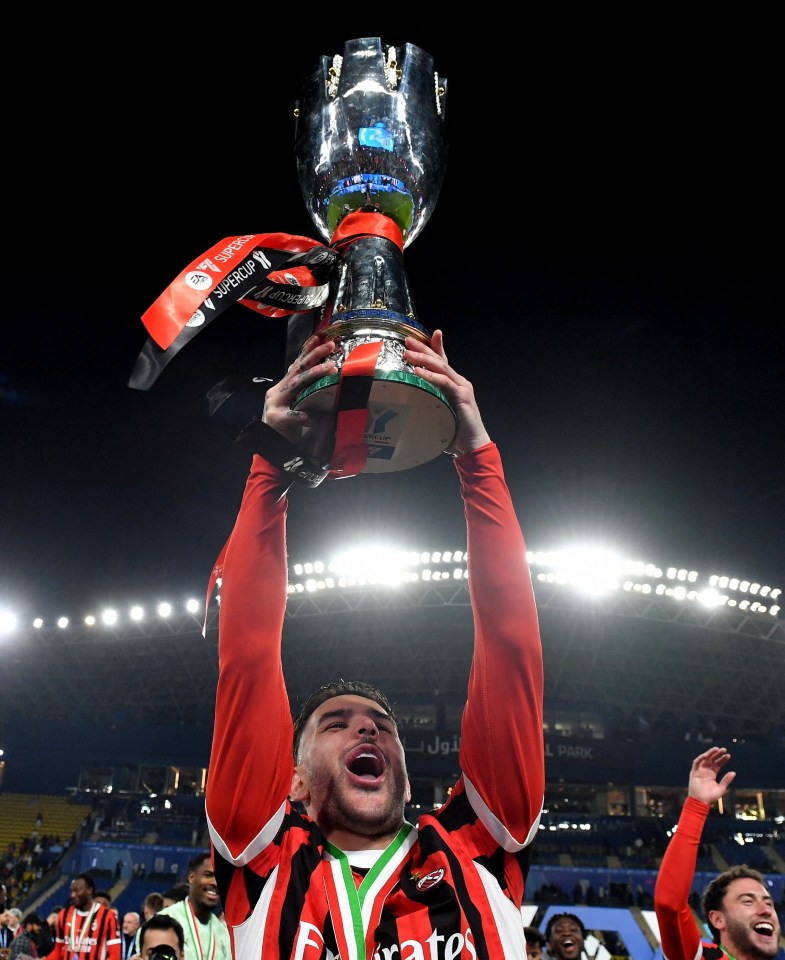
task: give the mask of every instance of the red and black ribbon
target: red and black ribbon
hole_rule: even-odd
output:
[[[142,320],[150,335],[138,357],[128,383],[131,388],[148,390],[174,356],[195,336],[230,306],[239,303],[268,317],[303,317],[302,322],[290,323],[287,335],[287,354],[297,354],[315,325],[319,308],[328,300],[332,272],[340,256],[336,251],[308,238],[285,234],[263,234],[226,238],[197,258],[183,270],[143,315]],[[299,343],[289,342],[300,338]]]

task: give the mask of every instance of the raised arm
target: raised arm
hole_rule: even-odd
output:
[[[694,960],[699,950],[701,935],[689,906],[689,896],[695,872],[703,827],[712,804],[725,794],[736,774],[730,770],[719,780],[719,775],[731,757],[725,747],[713,747],[694,759],[690,772],[688,794],[676,831],[671,839],[662,861],[655,886],[655,911],[659,926],[664,960]]]
[[[292,776],[292,722],[281,662],[281,641],[288,583],[285,524],[287,503],[284,493],[289,479],[260,456],[255,454],[234,528],[227,544],[223,563],[219,625],[219,674],[214,732],[205,807],[212,841],[225,860],[244,864],[268,844],[282,818]],[[293,443],[308,443],[314,426],[312,417],[288,409],[294,394],[335,367],[324,360],[332,344],[313,349],[310,341],[282,379],[267,391],[263,421]]]
[[[460,762],[472,806],[501,843],[511,851],[532,840],[544,799],[544,750],[542,718],[543,668],[538,620],[523,535],[511,501],[498,452],[485,429],[470,382],[455,372],[447,360],[441,331],[434,332],[430,349],[408,340],[407,359],[417,367],[417,373],[438,387],[450,401],[458,417],[458,431],[449,452],[455,454],[467,523],[470,591],[475,629],[475,647],[462,726]]]

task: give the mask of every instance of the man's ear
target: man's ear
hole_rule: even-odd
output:
[[[407,778],[404,798],[406,803],[410,802],[411,798],[411,788],[410,783],[408,778]]]
[[[709,911],[707,919],[708,919],[715,929],[721,932],[726,929],[726,924],[724,912],[718,909]]]
[[[294,802],[300,802],[307,803],[309,796],[309,791],[302,766],[295,766],[292,776],[292,780],[289,799]]]

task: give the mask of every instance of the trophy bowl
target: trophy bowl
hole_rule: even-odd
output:
[[[301,192],[312,221],[325,239],[330,240],[345,214],[372,205],[398,224],[407,247],[426,225],[438,198],[446,170],[447,146],[445,123],[447,80],[435,73],[433,57],[411,43],[398,47],[383,44],[379,37],[348,40],[341,55],[321,57],[316,70],[307,78],[296,106],[295,151]]]

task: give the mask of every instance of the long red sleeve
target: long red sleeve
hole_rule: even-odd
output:
[[[467,524],[469,583],[475,629],[473,658],[462,728],[460,764],[467,782],[476,789],[483,802],[511,836],[509,847],[527,843],[540,815],[544,796],[543,688],[542,653],[538,620],[525,543],[504,477],[498,448],[492,443],[456,459]]]
[[[676,830],[669,844],[662,861],[655,886],[655,912],[659,926],[664,960],[694,960],[701,954],[701,937],[689,905],[689,896],[695,871],[702,831],[710,809],[708,805],[689,796],[685,802]]]
[[[285,525],[287,502],[280,494],[285,484],[280,473],[257,454],[254,459],[235,526],[227,546],[222,577],[219,629],[219,677],[216,702],[216,716],[206,798],[207,817],[214,831],[223,840],[231,857],[239,857],[284,803],[290,789],[293,766],[292,751],[292,719],[281,666],[281,640],[286,601],[288,576]]]

